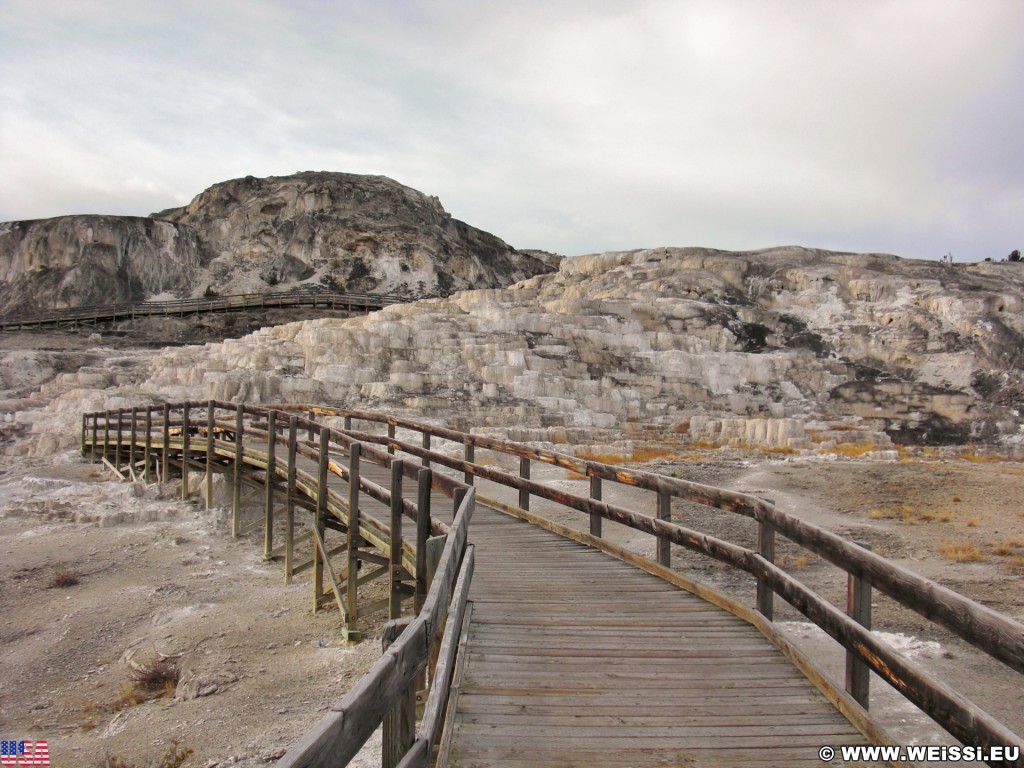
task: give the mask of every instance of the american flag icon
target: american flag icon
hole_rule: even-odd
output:
[[[17,768],[21,767],[50,766],[51,764],[46,740],[1,740],[0,745],[0,766]]]

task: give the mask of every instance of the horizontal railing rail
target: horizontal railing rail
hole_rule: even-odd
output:
[[[873,671],[958,740],[976,747],[1019,745],[1023,740],[1005,725],[870,632],[870,587],[876,588],[900,604],[962,638],[1015,672],[1024,672],[1024,624],[897,565],[859,545],[780,510],[769,501],[676,478],[624,468],[524,445],[367,411],[304,405],[244,406],[216,402],[217,408],[236,408],[256,421],[250,432],[263,436],[269,424],[296,424],[309,432],[309,440],[295,450],[312,458],[317,454],[312,433],[327,434],[327,443],[345,451],[355,445],[383,464],[396,461],[405,474],[436,466],[434,485],[455,493],[463,483],[472,486],[478,477],[518,492],[518,507],[476,495],[479,501],[604,550],[725,606],[755,624],[781,647],[787,645],[772,628],[772,595],[779,596],[846,648],[847,655],[847,692],[833,692],[833,701],[853,720],[868,707],[867,669]],[[671,545],[680,546],[752,575],[757,585],[756,613],[671,571]],[[849,575],[851,599],[844,612],[774,562],[774,537],[776,533],[844,570]],[[676,498],[748,517],[758,524],[757,549],[742,546],[671,521],[672,503]],[[389,648],[389,670],[406,669],[393,687],[406,693],[387,699],[384,709],[394,709],[399,698],[408,695],[407,664],[419,670],[420,656],[407,648],[420,631],[412,621]],[[616,522],[654,537],[656,556],[651,559],[617,546],[602,536],[601,520]],[[602,500],[604,481],[644,489],[656,493],[656,514],[645,514]],[[532,460],[561,468],[590,481],[590,496],[579,496],[530,478]],[[561,525],[530,512],[531,496],[589,516],[589,533]],[[519,458],[519,474],[476,461],[477,449]],[[165,416],[185,436],[195,427],[187,421],[188,408],[206,406],[195,402],[171,407],[184,413],[183,426]],[[429,754],[434,742],[425,734],[416,736],[415,754]],[[378,426],[383,432],[354,428],[356,422]],[[97,421],[83,420],[83,437],[90,426],[95,433]],[[230,430],[230,419],[215,422],[215,429]],[[371,490],[384,500],[384,488]],[[334,419],[332,427],[323,426],[324,419]],[[118,438],[125,427],[122,412]]]
[[[126,303],[77,307],[23,315],[0,317],[0,330],[26,329],[36,327],[111,321],[156,316],[182,316],[196,314],[296,307],[309,307],[342,310],[378,310],[395,303],[408,302],[408,298],[390,295],[305,290],[289,292],[240,294],[156,302]]]

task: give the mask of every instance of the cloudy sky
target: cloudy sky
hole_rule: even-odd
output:
[[[1018,0],[440,0],[0,0],[0,221],[77,213],[145,214],[186,202],[214,182],[247,175],[284,175],[307,169],[383,174],[439,198],[451,214],[519,246],[569,254],[638,247],[702,245],[734,250],[794,243],[837,250],[884,251],[917,258],[1000,259],[1024,242],[1024,3]]]

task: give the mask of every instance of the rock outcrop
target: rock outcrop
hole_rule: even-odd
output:
[[[159,294],[199,295],[210,289],[221,294],[278,291],[300,286],[408,296],[443,296],[464,288],[501,287],[551,269],[552,255],[537,256],[515,250],[496,237],[450,217],[437,200],[384,177],[308,172],[286,177],[246,178],[215,184],[183,208],[170,209],[148,217],[74,216],[0,224],[0,315],[115,302],[141,302]]]
[[[395,306],[366,317],[288,324],[220,344],[167,351],[155,359],[145,390],[175,397],[330,403],[352,407],[385,409],[441,420],[460,428],[495,429],[513,438],[594,444],[651,431],[725,443],[748,443],[795,449],[856,439],[878,444],[1021,440],[1024,409],[1024,267],[1009,262],[951,266],[881,255],[842,254],[782,247],[743,254],[700,249],[664,249],[602,254],[564,260],[558,273],[538,276],[506,289],[463,292],[450,297]]]
[[[412,297],[445,296],[457,290],[505,286],[553,268],[536,256],[515,250],[496,237],[450,217],[438,200],[385,177],[334,173],[306,172],[284,177],[257,178],[248,177],[216,184],[196,197],[187,207],[158,212],[152,216],[194,229],[213,258],[208,282],[222,294],[244,284],[245,290],[268,290],[267,286],[304,282],[352,291],[384,293]]]
[[[82,215],[40,220],[0,223],[0,314],[10,315],[79,306],[124,302],[140,302],[157,293],[190,293],[205,264],[204,250],[195,231],[171,222],[137,217]]]

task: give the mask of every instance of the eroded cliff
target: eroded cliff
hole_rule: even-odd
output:
[[[442,419],[459,427],[493,428],[519,438],[583,443],[651,430],[723,442],[746,442],[795,449],[848,438],[851,426],[877,445],[1020,439],[1024,401],[1021,358],[1024,341],[1024,267],[1007,263],[948,266],[881,255],[838,254],[795,247],[731,254],[705,249],[658,249],[567,258],[557,273],[538,276],[506,289],[463,292],[449,298],[395,306],[367,317],[288,324],[213,346],[169,351],[155,359],[146,387],[164,394],[258,401],[323,402],[355,407],[378,407]]]

